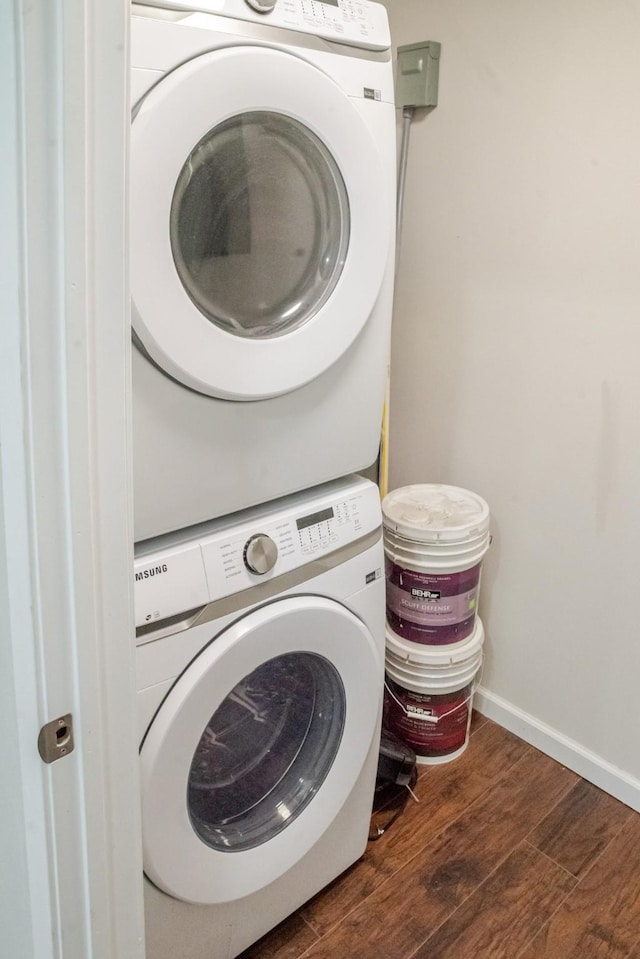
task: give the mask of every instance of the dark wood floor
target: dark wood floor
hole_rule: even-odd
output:
[[[242,956],[247,959],[453,959],[640,959],[640,816],[492,722],[475,715],[469,747],[460,758],[443,766],[422,767],[416,790],[421,804],[408,803],[398,821],[377,841],[370,844],[362,860]]]

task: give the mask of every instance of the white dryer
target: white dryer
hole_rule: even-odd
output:
[[[158,6],[134,6],[132,24],[131,241],[134,419],[134,504],[136,541],[227,514],[368,467],[377,457],[390,328],[394,239],[395,117],[389,35],[385,7],[367,0],[255,0],[156,0]]]
[[[231,959],[302,904],[361,856],[366,846],[377,766],[384,667],[384,568],[378,488],[364,479],[350,478],[234,515],[231,526],[220,520],[194,528],[190,534],[170,534],[137,548],[135,562],[135,594],[147,954],[152,959]]]

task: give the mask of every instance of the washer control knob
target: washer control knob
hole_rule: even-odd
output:
[[[260,13],[268,13],[272,11],[276,5],[277,0],[246,0],[248,5]]]
[[[244,562],[246,566],[251,572],[259,575],[263,575],[272,570],[275,565],[278,555],[278,549],[274,541],[267,534],[256,534],[249,539],[245,545],[243,555]]]

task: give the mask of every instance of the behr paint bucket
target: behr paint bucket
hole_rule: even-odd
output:
[[[468,744],[473,694],[478,683],[483,659],[484,630],[480,618],[476,617],[473,633],[467,641],[454,647],[432,648],[408,643],[387,627],[386,642],[386,669],[384,711],[384,726],[413,749],[419,764],[439,764],[453,760],[464,752]]]
[[[432,645],[457,644],[471,635],[474,627],[480,584],[481,562],[491,542],[489,506],[480,496],[462,488],[437,484],[418,484],[397,489],[389,493],[382,501],[386,578],[387,619],[394,632],[412,642]]]

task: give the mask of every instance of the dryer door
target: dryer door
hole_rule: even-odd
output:
[[[329,828],[358,780],[378,726],[382,688],[382,656],[365,624],[338,603],[316,596],[287,598],[265,606],[238,620],[206,646],[171,688],[148,729],[141,748],[142,814],[145,873],[161,890],[183,901],[212,904],[232,901],[258,891],[292,868]]]
[[[305,61],[277,50],[248,46],[222,49],[195,58],[172,71],[146,95],[134,114],[131,145],[131,278],[134,330],[143,348],[161,369],[187,386],[210,396],[251,401],[287,393],[317,377],[345,352],[366,323],[381,287],[388,252],[393,184],[384,177],[373,138],[357,107],[332,79]]]

